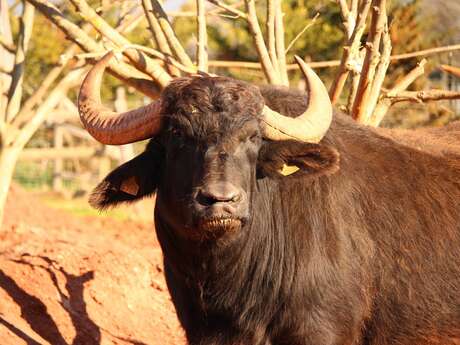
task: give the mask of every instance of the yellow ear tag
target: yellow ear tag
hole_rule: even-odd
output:
[[[285,176],[288,176],[296,172],[301,169],[299,167],[294,165],[290,165],[284,164],[282,168],[282,169],[279,170],[280,173]]]

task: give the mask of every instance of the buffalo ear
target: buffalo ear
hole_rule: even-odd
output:
[[[337,150],[331,146],[326,144],[318,144],[304,143],[288,140],[286,141],[268,142],[264,143],[259,153],[258,164],[258,177],[281,178],[307,178],[312,179],[320,176],[334,174],[339,168],[339,160],[340,156]]]
[[[162,164],[162,155],[146,151],[117,168],[107,175],[104,179],[93,191],[89,200],[90,205],[99,210],[103,210],[123,202],[133,202],[150,195],[154,193],[159,183]]]

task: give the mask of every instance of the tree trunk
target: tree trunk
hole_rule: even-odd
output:
[[[53,179],[52,183],[53,191],[58,192],[63,192],[63,181],[62,176],[64,164],[64,160],[61,158],[57,158],[54,160],[53,175]],[[62,128],[55,124],[54,131],[54,149],[62,149],[63,147],[64,133]]]
[[[5,148],[0,151],[0,231],[2,227],[4,215],[4,210],[8,193],[13,175],[16,164],[21,150],[17,149],[9,148]]]

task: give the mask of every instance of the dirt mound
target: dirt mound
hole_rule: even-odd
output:
[[[0,337],[2,345],[35,344],[72,344],[76,345],[109,344],[131,344],[178,345],[186,343],[179,325],[164,281],[162,269],[162,254],[155,237],[152,223],[120,221],[98,217],[76,217],[61,211],[45,207],[39,199],[14,186],[7,205],[5,225],[0,234]]]

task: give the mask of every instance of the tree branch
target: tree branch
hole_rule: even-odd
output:
[[[2,144],[4,128],[6,119],[6,110],[8,103],[8,93],[11,82],[11,78],[10,74],[14,67],[14,55],[7,49],[0,45],[0,70],[2,71],[0,74],[0,148]],[[7,0],[0,0],[0,33],[2,36],[4,43],[10,46],[14,46],[12,36],[10,21],[9,9]]]
[[[199,71],[206,72],[208,71],[207,32],[206,25],[206,17],[205,0],[196,0],[197,12],[197,38],[198,36],[197,45],[197,66]]]
[[[393,55],[391,59],[393,61],[408,59],[412,59],[411,58],[424,56],[425,57],[432,55],[459,50],[460,50],[460,44],[455,44],[457,45],[452,45],[446,46],[427,49],[414,52],[401,54]]]
[[[357,71],[356,66],[361,64],[361,56],[360,52],[361,40],[366,27],[366,23],[371,3],[371,0],[364,0],[361,5],[357,17],[357,23],[354,27],[348,39],[347,45],[343,47],[343,52],[338,73],[331,87],[329,92],[332,103],[335,104],[339,99],[342,92],[350,71],[354,73],[356,76],[360,75],[361,70]],[[342,17],[349,19],[350,14],[344,13],[342,11]],[[344,23],[344,25],[347,29],[350,28],[349,24]],[[354,83],[356,83],[356,77]]]
[[[417,66],[401,79],[396,84],[387,94],[391,96],[392,94],[396,94],[406,90],[415,80],[424,75],[425,71],[425,66],[428,60],[424,59],[417,64]]]
[[[4,67],[0,65],[0,73],[2,74],[11,75],[12,71],[13,70],[8,70],[4,69]]]
[[[14,54],[15,53],[17,49],[15,45],[12,43],[7,42],[6,38],[0,32],[0,44],[3,48],[9,52]]]
[[[348,7],[347,1],[345,0],[336,0],[336,1],[340,8],[344,26],[346,27],[346,25],[345,24],[348,19],[349,13],[350,15],[350,10]]]
[[[294,38],[289,44],[285,51],[286,55],[292,47],[293,47],[296,42],[310,27],[314,25],[316,21],[319,17],[319,13],[317,13],[312,19]]]
[[[144,11],[140,10],[133,13],[127,13],[122,19],[116,26],[117,30],[120,32],[128,33],[135,29],[144,19],[143,12]]]
[[[262,64],[258,62],[242,61],[215,60],[209,60],[209,67],[229,68],[233,68],[252,69],[258,70],[263,69]],[[328,61],[310,62],[307,64],[312,68],[317,69],[333,67],[337,67],[339,62],[337,59],[332,61]],[[295,64],[288,64],[287,67],[288,71],[294,70],[298,70],[300,68]]]
[[[30,3],[40,12],[47,18],[57,26],[60,30],[64,32],[68,39],[76,43],[82,50],[90,52],[94,52],[103,50],[103,47],[99,44],[93,39],[83,30],[77,25],[66,19],[59,9],[54,5],[50,2],[45,0],[26,0]]]
[[[47,18],[57,26],[60,30],[64,32],[68,39],[74,42],[85,51],[91,53],[105,53],[106,49],[94,40],[81,28],[65,18],[63,14],[51,3],[45,0],[26,0],[30,3]],[[156,98],[158,95],[158,91],[157,84],[152,81],[150,77],[134,68],[130,65],[123,62],[111,62],[109,68],[109,72],[116,77],[130,85],[151,98]]]
[[[451,51],[460,50],[460,45],[455,45],[451,46],[447,46],[410,53],[390,56],[390,62],[397,61],[406,59],[410,59],[417,56],[427,56]],[[262,69],[262,65],[258,62],[239,61],[213,60],[209,60],[209,67],[230,68],[257,69]],[[330,60],[328,61],[321,61],[309,62],[309,66],[314,69],[331,68],[340,66],[341,60]],[[298,64],[287,64],[287,71],[298,70]],[[363,59],[357,59],[355,62],[361,61]],[[352,66],[359,65],[358,63],[354,63]]]
[[[165,54],[168,59],[167,69],[172,76],[180,76],[180,72],[175,68],[171,66],[172,61],[173,63],[172,51],[156,17],[153,15],[153,11],[152,6],[150,0],[142,0],[142,4],[145,15],[149,24],[149,28],[151,32],[157,46],[161,53]]]
[[[459,78],[460,78],[460,68],[452,66],[444,65],[442,65],[441,68],[442,70],[451,74]]]
[[[8,104],[6,110],[6,122],[12,121],[12,120],[17,114],[20,108],[23,88],[22,88],[25,65],[25,58],[32,32],[34,19],[34,7],[30,4],[23,1],[23,13],[20,17],[20,26],[17,46],[17,50],[15,55],[14,66],[12,73],[12,80],[10,85],[10,89],[8,93]]]
[[[48,95],[44,101],[37,109],[33,118],[23,126],[12,144],[13,147],[22,149],[46,118],[46,117],[65,96],[70,88],[80,85],[84,76],[88,69],[86,68],[79,68],[68,73],[53,89]]]
[[[456,91],[443,90],[439,90],[433,89],[435,90],[417,91],[403,91],[395,95],[385,97],[391,98],[393,104],[399,102],[407,101],[412,102],[424,102],[444,100],[451,100],[460,99],[460,92]]]
[[[189,67],[193,67],[194,65],[190,58],[185,51],[182,45],[179,41],[170,23],[166,14],[158,0],[151,0],[152,10],[154,15],[157,19],[161,28],[172,51],[177,58],[180,63],[184,65]]]
[[[275,3],[275,27],[276,49],[278,65],[278,71],[281,81],[280,79],[282,85],[289,86],[289,82],[288,77],[286,63],[286,55],[284,25],[283,21],[284,13],[282,9],[282,0],[273,0]],[[275,62],[272,63],[275,64]]]
[[[382,88],[387,72],[390,62],[390,58],[392,47],[391,43],[391,39],[388,30],[388,26],[386,23],[382,38],[383,44],[382,52],[375,76],[372,82],[372,85],[368,99],[367,104],[364,110],[363,119],[366,119],[364,123],[369,123],[379,100]]]
[[[228,5],[219,0],[208,0],[209,2],[218,7],[226,11],[231,13],[237,18],[242,18],[247,19],[247,14],[239,10],[233,6]]]
[[[380,51],[379,53],[381,38],[387,21],[386,8],[386,0],[373,0],[372,5],[373,11],[370,31],[366,46],[367,51],[359,84],[351,115],[359,122],[366,123],[367,119],[365,117],[370,95],[372,88],[372,82],[374,78],[377,66],[380,60]]]
[[[280,80],[274,68],[264,41],[263,35],[258,21],[257,16],[255,4],[255,0],[245,0],[246,9],[247,15],[247,21],[259,56],[261,63],[263,71],[267,79],[270,84],[280,84]]]
[[[91,8],[85,0],[69,0],[74,4],[82,18],[89,23],[100,33],[119,47],[122,48],[131,44],[127,39],[111,26]],[[131,60],[136,68],[152,77],[155,80],[163,87],[167,85],[171,79],[170,75],[160,65],[137,50],[124,50],[124,54]]]
[[[268,51],[272,65],[274,69],[279,78],[279,67],[276,49],[275,23],[275,12],[276,14],[275,0],[267,0],[267,9],[266,28],[266,32],[268,47]]]
[[[52,69],[46,76],[43,80],[40,85],[32,94],[23,104],[18,114],[12,123],[13,126],[19,128],[23,125],[35,115],[33,110],[38,104],[42,102],[45,96],[50,88],[61,74],[63,70],[69,66],[70,62],[69,60],[57,66]],[[78,48],[76,44],[71,44],[71,46],[66,50],[65,54],[74,54]]]
[[[379,125],[393,104],[392,97],[404,91],[418,78],[422,76],[425,72],[424,68],[428,60],[424,59],[418,63],[417,67],[416,67],[400,80],[396,84],[395,86],[384,95],[382,96],[370,118],[369,124],[376,127]]]
[[[132,44],[123,48],[125,49],[133,49],[138,50],[147,54],[159,60],[161,60],[160,63],[166,65],[166,64],[171,65],[177,69],[189,74],[196,74],[197,72],[196,68],[187,67],[181,64],[171,57],[164,54],[155,49],[136,44]],[[108,52],[104,51],[105,52],[93,53],[89,53],[77,54],[71,57],[81,60],[87,60],[98,59],[104,56]]]

